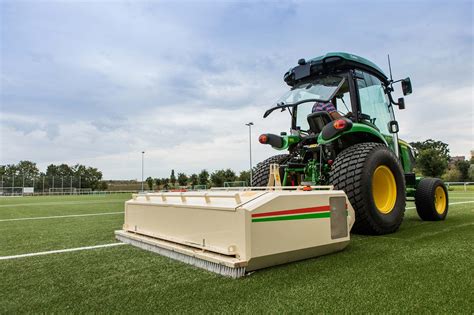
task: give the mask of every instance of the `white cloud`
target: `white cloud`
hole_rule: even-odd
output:
[[[277,132],[288,130],[289,120],[286,113],[275,114],[266,119],[261,118],[264,108],[250,107],[231,109],[196,108],[191,112],[185,107],[180,108],[164,108],[131,116],[117,128],[101,129],[90,122],[80,121],[71,124],[65,123],[57,123],[58,135],[53,138],[48,137],[45,124],[27,117],[9,118],[9,124],[2,123],[0,129],[2,148],[1,162],[7,163],[22,159],[36,160],[43,167],[50,163],[87,163],[103,170],[106,178],[127,178],[139,174],[140,152],[145,149],[147,161],[147,173],[154,176],[167,176],[171,169],[191,173],[205,168],[210,170],[230,167],[237,170],[246,169],[248,164],[248,127],[243,124],[249,121],[254,121],[253,138],[255,163],[274,153],[272,149],[257,143],[258,134],[265,132]],[[27,132],[22,131],[10,123],[26,120],[34,122],[38,127]],[[2,153],[8,152],[9,161]]]
[[[462,155],[469,156],[469,152],[474,149],[474,107],[473,90],[472,86],[460,86],[456,88],[449,87],[437,84],[434,84],[414,89],[413,95],[405,97],[406,109],[401,111],[396,112],[400,125],[401,132],[400,133],[401,137],[409,141],[421,141],[429,138],[439,140],[450,144],[450,149],[451,155]]]
[[[433,138],[450,143],[451,154],[468,154],[473,145],[472,33],[472,17],[462,5],[417,3],[397,7],[395,3],[386,5],[337,3],[323,6],[318,12],[308,9],[312,3],[297,2],[290,5],[270,3],[239,3],[105,2],[85,4],[45,3],[38,5],[31,3],[6,6],[2,13],[1,63],[0,163],[14,163],[21,159],[37,160],[41,165],[60,162],[89,164],[103,169],[106,178],[130,178],[140,176],[140,151],[146,150],[146,171],[153,176],[167,176],[171,168],[189,173],[205,168],[212,169],[229,167],[238,170],[246,169],[248,164],[248,130],[244,123],[253,120],[254,163],[277,152],[256,142],[259,133],[287,131],[289,124],[288,113],[275,113],[265,120],[261,116],[287,88],[282,80],[282,74],[301,57],[311,57],[329,50],[346,50],[368,57],[385,68],[385,53],[391,52],[395,76],[399,73],[411,75],[414,85],[414,94],[406,98],[407,110],[397,112],[402,138],[411,141]],[[400,18],[396,26],[385,18],[388,11]],[[335,23],[333,18],[335,11],[344,23]],[[413,35],[415,30],[422,30],[423,36]]]

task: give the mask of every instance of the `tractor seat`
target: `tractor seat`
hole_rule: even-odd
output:
[[[319,134],[322,130],[324,126],[334,120],[332,118],[327,111],[318,111],[312,113],[307,116],[307,119],[310,129],[309,131],[315,134]]]

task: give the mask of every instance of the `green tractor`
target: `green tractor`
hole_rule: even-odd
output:
[[[440,179],[416,177],[414,171],[414,152],[408,143],[398,138],[399,127],[394,114],[394,106],[405,109],[404,99],[400,97],[396,103],[392,97],[393,83],[400,82],[404,96],[412,93],[410,78],[395,81],[387,77],[379,67],[367,59],[352,54],[337,52],[308,60],[300,59],[297,66],[285,73],[284,81],[292,88],[282,96],[275,106],[265,112],[264,118],[276,110],[289,112],[291,119],[291,129],[289,133],[283,132],[279,135],[263,133],[259,138],[259,143],[271,145],[274,149],[289,152],[271,157],[258,164],[253,173],[252,186],[265,186],[269,183],[270,164],[278,164],[282,186],[292,186],[333,185],[335,189],[344,190],[355,210],[356,219],[353,229],[355,233],[380,235],[395,232],[403,220],[407,197],[414,197],[417,211],[421,219],[433,221],[445,220],[448,210],[448,195],[446,187]],[[315,104],[328,104],[337,111],[330,112],[318,109]]]

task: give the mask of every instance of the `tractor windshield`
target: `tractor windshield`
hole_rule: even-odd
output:
[[[312,80],[308,82],[302,83],[294,87],[280,98],[277,103],[283,105],[289,104],[302,103],[306,101],[319,101],[326,102],[332,99],[337,91],[342,85],[344,82],[344,77],[336,76],[324,76]]]

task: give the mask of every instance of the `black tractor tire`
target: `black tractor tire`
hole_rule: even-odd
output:
[[[290,155],[286,154],[280,154],[282,155],[277,155],[269,158],[257,164],[254,171],[252,175],[252,187],[263,187],[268,185],[270,170],[270,164],[281,164],[287,161]]]
[[[417,212],[420,218],[425,221],[440,221],[445,219],[447,215],[449,206],[448,191],[443,181],[437,178],[424,178],[419,183],[415,192],[415,203]]]
[[[330,182],[336,189],[344,191],[355,211],[355,222],[351,231],[358,234],[373,235],[381,235],[395,232],[401,224],[404,216],[406,201],[405,178],[399,161],[395,154],[384,144],[368,142],[353,145],[342,151],[336,158],[331,168],[330,175]]]

